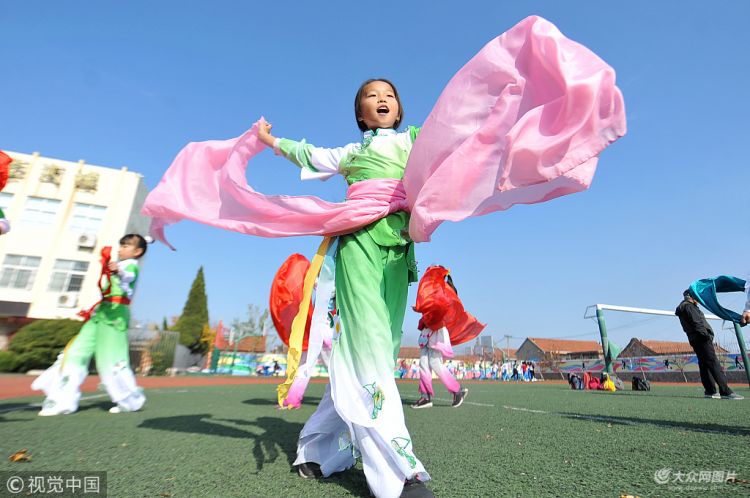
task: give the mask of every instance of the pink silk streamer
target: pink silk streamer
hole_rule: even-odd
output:
[[[414,241],[426,241],[443,220],[455,221],[508,208],[515,204],[537,203],[588,188],[594,175],[598,153],[626,132],[624,102],[615,82],[615,71],[587,48],[564,37],[553,24],[537,16],[531,16],[490,42],[450,80],[427,119],[409,157],[404,182],[411,210],[410,234]]]
[[[242,136],[231,140],[191,143],[180,152],[156,188],[147,197],[142,213],[152,217],[151,235],[165,243],[164,226],[186,219],[242,233],[267,237],[306,235],[333,236],[353,232],[397,210],[411,210],[410,235],[415,242],[427,241],[440,223],[507,209],[513,205],[537,203],[588,188],[593,178],[599,152],[626,132],[624,102],[615,82],[615,71],[586,47],[564,37],[552,23],[533,15],[489,43],[451,79],[427,119],[409,157],[402,184],[399,180],[364,180],[349,187],[346,203],[333,203],[311,196],[267,196],[253,190],[246,182],[246,163],[265,147],[257,137],[258,122]]]
[[[280,237],[306,235],[334,236],[352,232],[392,213],[407,208],[402,181],[393,179],[376,179],[357,182],[348,188],[346,203],[332,203],[313,196],[267,196],[252,189],[247,183],[245,171],[248,161],[266,146],[257,138],[257,129],[263,118],[241,136],[231,140],[190,143],[179,153],[156,188],[148,194],[141,213],[152,217],[151,235],[173,248],[165,239],[164,227],[185,218],[221,228],[251,235],[267,237]]]

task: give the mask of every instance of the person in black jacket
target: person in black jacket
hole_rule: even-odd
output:
[[[699,308],[690,290],[686,289],[683,293],[684,298],[677,308],[675,313],[679,318],[681,325],[687,336],[690,344],[697,356],[701,380],[704,387],[705,398],[740,399],[745,398],[732,392],[727,383],[727,379],[720,367],[713,343],[714,334],[703,313]],[[717,393],[714,381],[718,384],[719,393]]]

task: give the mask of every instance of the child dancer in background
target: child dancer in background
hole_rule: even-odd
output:
[[[99,284],[102,291],[102,300],[89,310],[80,313],[87,321],[58,357],[57,361],[32,383],[32,389],[43,391],[46,395],[39,416],[50,416],[68,414],[77,411],[80,398],[80,386],[88,374],[88,368],[91,357],[95,356],[97,371],[115,405],[109,411],[115,413],[141,410],[146,398],[136,384],[136,379],[130,367],[127,331],[130,317],[130,307],[139,273],[138,259],[146,253],[147,240],[139,234],[128,234],[121,238],[118,253],[118,262],[110,261],[110,246],[102,249],[102,273]]]
[[[413,379],[418,379],[419,377],[419,363],[417,360],[413,360],[409,368],[409,373],[408,378]]]
[[[432,373],[435,372],[442,383],[453,396],[452,406],[457,407],[462,404],[468,392],[466,388],[461,388],[453,373],[443,365],[443,357],[453,358],[452,346],[467,342],[479,335],[485,326],[477,321],[473,316],[465,311],[448,270],[441,266],[431,266],[426,271],[419,283],[417,302],[413,309],[422,314],[418,327],[421,332],[419,339],[420,355],[419,400],[411,406],[416,409],[433,407],[432,399],[434,392],[432,385]]]

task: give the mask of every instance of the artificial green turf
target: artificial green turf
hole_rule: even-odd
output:
[[[518,384],[474,383],[463,407],[451,409],[448,394],[439,387],[434,409],[405,410],[416,453],[434,479],[430,486],[438,497],[513,496],[561,496],[618,497],[622,494],[642,496],[737,496],[750,494],[749,484],[655,483],[654,472],[665,467],[680,472],[735,471],[739,479],[750,480],[750,394],[747,388],[736,389],[749,399],[737,401],[703,399],[701,388],[656,385],[650,393],[572,391],[560,384]],[[78,414],[43,418],[30,409],[13,409],[23,402],[39,402],[39,398],[0,402],[0,470],[108,470],[109,497],[308,497],[369,496],[361,466],[322,481],[303,480],[291,471],[298,433],[323,392],[324,385],[313,384],[300,411],[277,411],[274,385],[246,385],[148,390],[146,410],[138,413],[111,415],[106,397],[84,401]],[[33,460],[26,463],[9,463],[6,456],[27,447]],[[401,384],[406,403],[416,398],[416,383]]]

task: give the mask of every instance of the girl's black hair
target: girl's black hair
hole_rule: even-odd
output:
[[[145,238],[138,234],[130,233],[132,234],[127,234],[122,237],[119,242],[121,244],[125,244],[131,242],[135,242],[136,248],[141,249],[142,251],[141,255],[136,258],[137,259],[145,255],[147,248],[148,244]]]
[[[365,87],[371,83],[380,81],[389,84],[393,90],[395,98],[399,106],[399,115],[394,123],[393,128],[397,130],[403,119],[404,112],[402,103],[396,87],[390,80],[383,78],[375,78],[373,79],[369,79],[362,83],[357,92],[355,97],[354,106],[355,118],[358,128],[362,131],[367,131],[368,127],[364,122],[360,120],[361,108],[360,102],[364,94]]]
[[[453,290],[456,294],[457,296],[458,294],[458,293],[453,281],[453,280],[449,273],[445,278],[446,278],[446,282]]]

